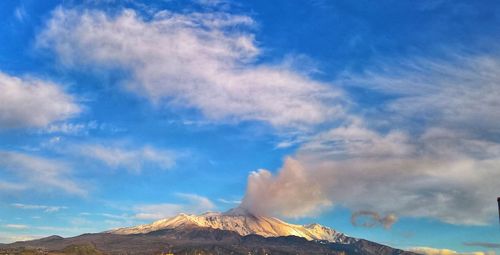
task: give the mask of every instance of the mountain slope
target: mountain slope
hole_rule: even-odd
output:
[[[188,229],[165,229],[142,234],[123,235],[107,233],[86,234],[69,238],[52,238],[21,242],[5,245],[0,245],[0,254],[23,255],[27,254],[54,255],[73,255],[124,254],[160,254],[164,253],[183,254],[240,254],[244,255],[251,254],[292,254],[296,255],[300,254],[361,255],[416,255],[416,254],[360,239],[349,244],[332,243],[324,241],[310,241],[304,238],[294,236],[278,237],[264,237],[254,234],[242,236],[232,231],[208,228],[192,228]]]
[[[243,236],[254,234],[266,237],[293,236],[303,237],[308,240],[326,240],[330,242],[343,243],[350,243],[356,239],[348,237],[341,233],[329,228],[318,224],[302,225],[290,224],[273,217],[255,216],[239,208],[236,208],[224,213],[207,213],[199,215],[194,215],[180,214],[174,217],[160,220],[151,224],[141,225],[135,227],[123,228],[109,231],[109,233],[125,235],[134,234],[143,234],[165,229],[180,229],[203,228],[208,228],[233,231]]]
[[[207,213],[199,215],[190,215],[182,214],[150,224],[118,229],[100,233],[88,234],[67,238],[52,236],[36,240],[0,245],[0,254],[82,255],[119,254],[161,254],[166,253],[185,254],[324,254],[339,255],[343,254],[356,255],[416,255],[416,254],[361,239],[352,238],[336,231],[318,224],[304,225],[290,224],[275,218],[252,215],[240,209],[236,209],[223,213]]]

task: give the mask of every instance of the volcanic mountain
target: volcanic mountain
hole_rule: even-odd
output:
[[[100,233],[88,234],[67,238],[52,236],[36,240],[0,245],[0,254],[79,254],[83,255],[102,254],[239,254],[340,254],[363,255],[414,255],[416,254],[365,240],[349,237],[330,228],[318,224],[302,225],[290,224],[276,218],[254,215],[240,208],[236,208],[224,213],[206,213],[199,215],[180,214],[174,217],[161,220],[149,224],[132,227],[116,229]]]
[[[243,236],[254,234],[266,237],[293,236],[303,237],[308,240],[325,240],[330,242],[343,243],[349,243],[356,240],[347,236],[330,228],[318,224],[300,225],[290,224],[273,217],[256,216],[240,208],[236,208],[224,213],[217,213],[211,212],[198,215],[194,215],[180,214],[174,217],[160,220],[151,224],[141,225],[134,227],[124,228],[108,231],[109,233],[125,235],[134,234],[144,234],[165,229],[178,229],[208,228],[233,231]]]

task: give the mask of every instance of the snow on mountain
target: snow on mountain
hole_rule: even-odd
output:
[[[287,236],[291,235],[303,237],[309,240],[325,240],[330,242],[343,243],[349,243],[356,239],[348,237],[343,234],[332,229],[318,224],[302,225],[290,224],[273,217],[256,216],[251,214],[240,208],[236,208],[224,213],[219,213],[211,212],[198,215],[190,215],[182,213],[174,217],[159,220],[150,224],[141,225],[133,227],[122,228],[109,231],[110,233],[126,235],[131,234],[142,234],[164,229],[211,228],[225,230],[234,231],[243,236],[251,234],[255,234],[267,237]]]

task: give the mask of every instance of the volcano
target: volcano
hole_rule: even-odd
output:
[[[166,229],[172,229],[183,230],[199,228],[208,228],[232,231],[237,233],[242,236],[245,236],[253,234],[265,237],[295,236],[304,238],[308,240],[325,240],[330,242],[343,243],[349,243],[356,240],[347,236],[330,228],[318,224],[298,225],[287,223],[279,219],[272,217],[259,216],[252,214],[245,210],[240,208],[236,208],[224,213],[210,212],[199,215],[180,214],[174,217],[160,220],[149,224],[126,228],[122,228],[110,231],[109,233],[125,235],[134,234],[143,234]]]
[[[236,208],[224,213],[210,212],[198,215],[181,214],[148,224],[111,230],[100,233],[86,234],[74,237],[66,238],[55,236],[34,240],[0,245],[0,254],[83,254],[87,255],[96,254],[241,254],[342,254],[365,255],[394,255],[398,254],[413,255],[414,253],[392,248],[384,245],[362,239],[350,237],[331,228],[317,224],[301,225],[291,224],[276,218],[256,215],[252,214],[241,208]]]

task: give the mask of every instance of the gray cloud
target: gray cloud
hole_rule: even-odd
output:
[[[500,247],[500,243],[482,242],[463,242],[464,245],[469,246],[474,246],[486,248],[490,248],[499,249]]]
[[[497,137],[500,108],[496,99],[500,90],[500,77],[496,71],[500,61],[494,57],[469,56],[469,58],[449,61],[422,60],[406,63],[409,67],[405,69],[399,65],[385,67],[381,73],[371,71],[359,77],[351,77],[351,81],[364,82],[385,93],[400,96],[386,104],[385,110],[372,117],[377,119],[349,117],[343,124],[307,138],[301,145],[292,159],[286,159],[284,165],[275,176],[265,169],[250,175],[246,194],[242,205],[260,212],[282,215],[295,211],[294,216],[305,216],[317,213],[318,209],[337,204],[355,211],[375,211],[384,215],[393,213],[401,217],[429,217],[453,224],[484,225],[496,218],[496,197],[500,192],[500,187],[497,182],[500,178],[500,143]],[[414,130],[411,123],[419,118],[419,130]],[[382,122],[383,129],[373,128]]]
[[[391,226],[397,221],[397,216],[393,214],[389,214],[385,216],[381,216],[381,215],[375,212],[371,211],[357,211],[352,213],[351,217],[351,221],[352,225],[357,226],[361,226],[370,228],[375,226],[380,225],[387,229],[392,227]]]

